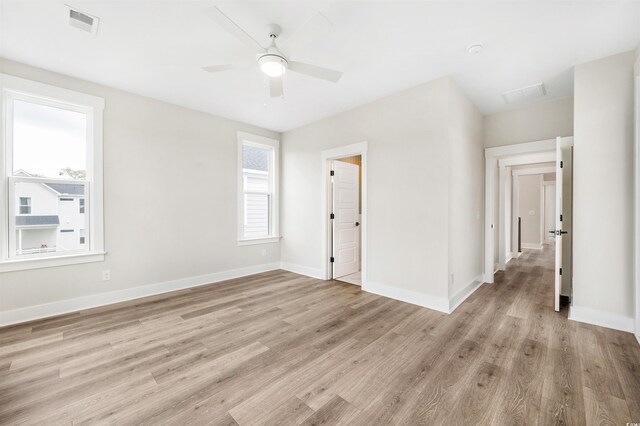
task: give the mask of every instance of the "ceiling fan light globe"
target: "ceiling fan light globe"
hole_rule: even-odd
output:
[[[266,62],[262,64],[261,63],[260,67],[263,73],[270,77],[278,77],[283,75],[286,71],[286,67],[282,64],[278,62]]]
[[[279,77],[283,75],[286,71],[287,66],[287,62],[285,58],[281,56],[273,54],[268,54],[270,55],[265,55],[259,58],[258,62],[263,73],[270,77]]]

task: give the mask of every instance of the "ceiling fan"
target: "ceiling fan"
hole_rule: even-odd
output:
[[[275,24],[269,24],[268,29],[271,44],[265,48],[222,12],[217,6],[203,10],[205,14],[214,20],[227,31],[253,49],[257,49],[257,64],[263,73],[267,75],[269,79],[270,97],[283,97],[283,87],[282,76],[288,70],[335,83],[341,78],[342,72],[291,60],[276,46],[276,41],[281,33],[281,28]],[[327,18],[319,12],[281,44],[286,51],[294,51],[298,48],[317,38],[330,29],[331,25]],[[202,69],[211,73],[237,69],[243,69],[256,65],[252,62],[242,64],[229,64],[208,66]]]

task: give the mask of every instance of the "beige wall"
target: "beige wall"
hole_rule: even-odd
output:
[[[526,107],[490,115],[484,116],[484,147],[493,147],[549,139],[559,136],[572,136],[574,115],[573,110],[573,98],[562,99],[543,102]]]
[[[480,115],[448,77],[437,80],[291,131],[283,133],[282,207],[282,261],[309,270],[322,271],[322,198],[321,151],[363,141],[368,141],[367,177],[368,197],[366,229],[368,233],[367,281],[395,288],[399,291],[448,299],[450,269],[460,272],[456,281],[465,284],[468,276],[476,276],[481,273],[482,218],[476,221],[476,212],[482,204],[482,148]],[[458,249],[473,253],[450,265],[450,245],[461,239],[456,232],[464,233],[466,246]],[[452,172],[452,156],[462,152],[458,171]],[[460,114],[454,127],[449,124],[450,114]],[[451,233],[452,220],[456,220],[461,229]],[[461,210],[451,215],[450,206]]]
[[[0,310],[10,310],[157,283],[280,261],[279,244],[238,247],[236,241],[236,158],[237,152],[236,131],[241,130],[279,139],[279,134],[229,120],[8,61],[0,62],[1,72],[98,96],[105,98],[104,123],[104,213],[106,260],[102,262],[0,274]],[[101,270],[111,270],[111,281],[101,281]],[[267,256],[260,255],[263,248],[267,248]]]
[[[573,282],[574,306],[591,309],[625,317],[634,316],[633,297],[633,257],[634,201],[633,184],[634,180],[633,147],[633,68],[635,57],[634,52],[628,52],[580,65],[575,68],[575,129],[574,162],[574,277]]]
[[[449,102],[449,209],[449,267],[450,271],[449,284],[449,294],[450,298],[474,280],[483,271],[483,229],[484,183],[482,135],[483,117],[472,103],[451,79]]]
[[[542,175],[523,175],[518,177],[519,187],[519,204],[518,208],[521,219],[521,242],[524,249],[528,246],[539,246],[542,242],[540,237],[541,233],[540,224],[542,211],[541,200]]]

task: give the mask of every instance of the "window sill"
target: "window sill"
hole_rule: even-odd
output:
[[[275,243],[279,242],[279,241],[281,237],[277,236],[279,237],[268,237],[262,238],[246,239],[242,239],[238,240],[238,246],[244,246],[251,245],[264,244]]]
[[[11,260],[0,262],[0,273],[25,270],[53,267],[78,264],[104,261],[106,252],[100,252],[98,253],[87,253],[44,258],[13,260]]]

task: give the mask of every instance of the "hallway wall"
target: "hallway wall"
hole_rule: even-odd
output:
[[[540,227],[541,201],[541,189],[542,175],[524,175],[519,177],[519,211],[521,219],[521,232],[522,248],[541,248],[541,244],[540,235],[541,231]]]

